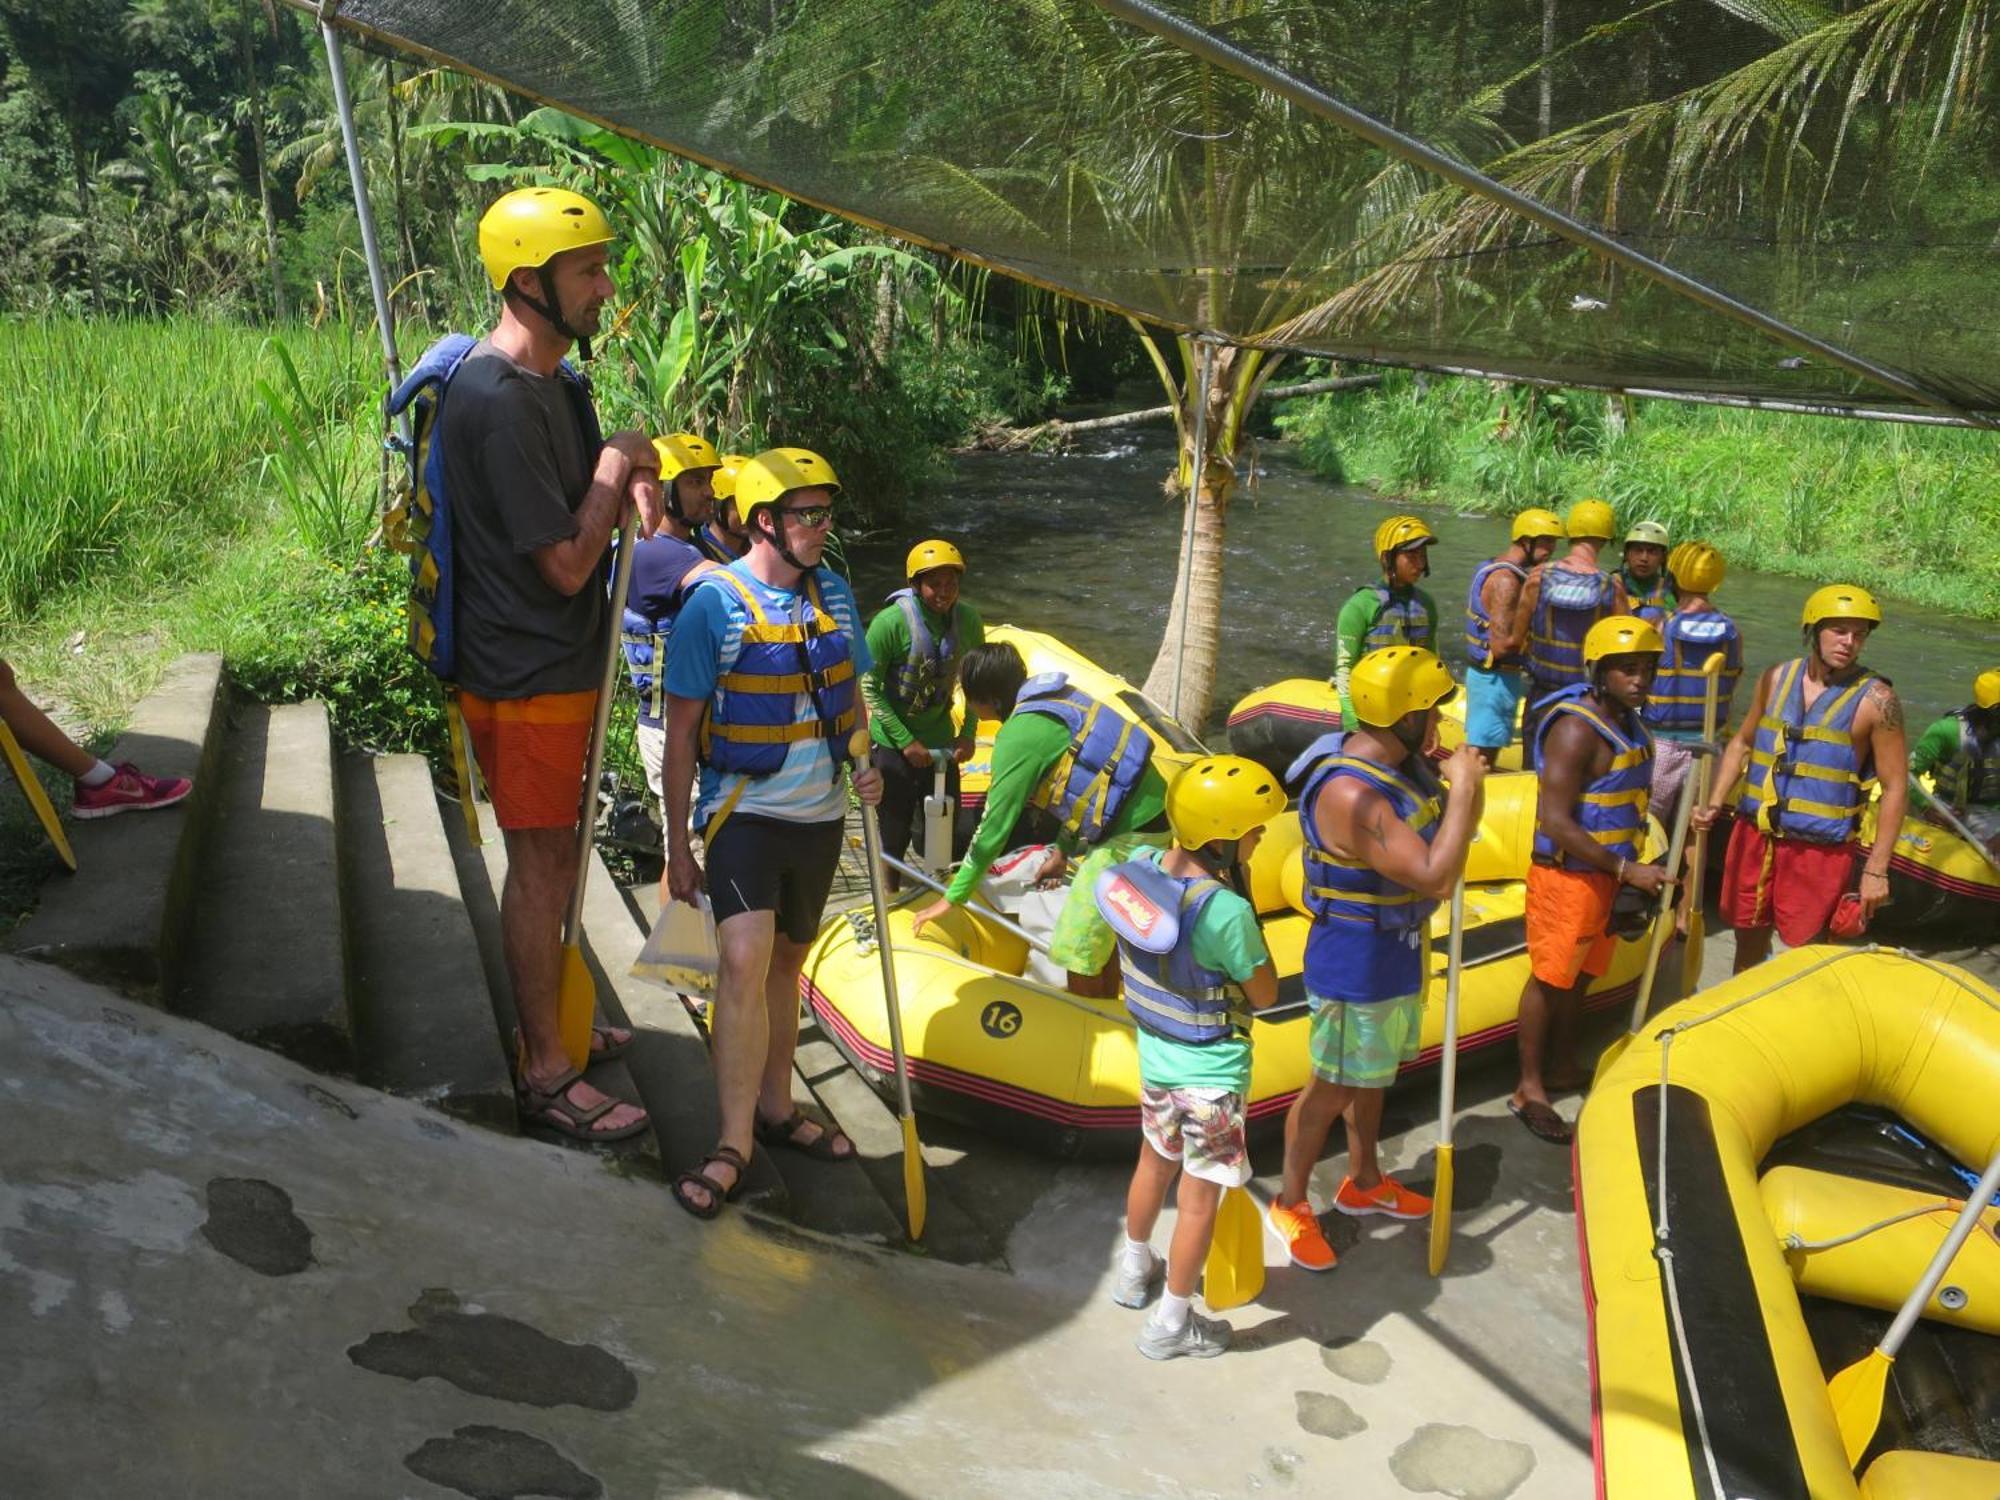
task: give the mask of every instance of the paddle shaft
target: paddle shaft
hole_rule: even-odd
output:
[[[622,645],[620,624],[628,594],[634,553],[635,527],[629,519],[620,527],[617,558],[609,605],[608,638],[595,711],[580,804],[576,873],[563,928],[563,943],[566,948],[578,947],[585,889],[593,848],[596,791],[601,773]]]
[[[2000,859],[1987,846],[1962,820],[1954,810],[1933,794],[1925,793],[1926,804],[1944,819],[1948,827],[1963,840],[1972,846],[1996,872],[2000,872]]]
[[[68,841],[60,819],[12,730],[0,722],[0,750],[23,795],[29,803],[52,845],[68,869],[74,872],[78,867],[76,857]]]
[[[881,967],[887,1019],[898,1091],[900,1117],[905,1121],[914,1119],[894,957],[889,938],[888,912],[883,871],[883,854],[876,809],[865,802],[860,807],[871,902],[876,928],[876,943]],[[857,763],[867,754],[865,732],[857,731],[854,740],[863,747],[854,752]]]
[[[1465,882],[1462,872],[1453,888],[1450,904],[1450,923],[1443,1040],[1441,1054],[1441,1073],[1439,1139],[1440,1146],[1448,1150],[1452,1146],[1459,1033],[1459,1008],[1463,961]]]
[[[2000,1152],[1996,1152],[1944,1240],[1878,1347],[1879,1354],[1893,1360],[1962,1246],[1977,1226],[1982,1215],[2000,1188]]]
[[[1704,661],[1701,670],[1704,680],[1703,741],[1714,745],[1718,728],[1719,708],[1719,677],[1724,663],[1725,649],[1719,648]],[[1691,934],[1695,922],[1700,919],[1702,889],[1704,882],[1708,830],[1696,830],[1690,874],[1688,878],[1685,910]],[[1695,769],[1694,787],[1682,787],[1682,804],[1686,805],[1691,796],[1702,805],[1706,805],[1711,789],[1713,766],[1710,757],[1703,755]]]
[[[990,910],[980,909],[976,914],[979,920],[989,922],[1020,938],[1036,951],[1052,958],[1046,943],[1003,915]],[[897,858],[883,853],[880,858],[883,865],[939,895],[948,895],[948,888],[937,880]],[[881,918],[878,913],[878,929]]]
[[[1628,1032],[1635,1036],[1643,1025],[1649,1007],[1650,995],[1668,928],[1672,926],[1672,904],[1663,899],[1661,912],[1655,922]],[[1677,809],[1667,857],[1668,879],[1674,879],[1679,871],[1694,803],[1693,797],[1683,795]],[[1698,753],[1705,755],[1712,754],[1714,748],[1711,742],[1703,745]]]

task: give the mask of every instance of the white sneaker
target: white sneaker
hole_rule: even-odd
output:
[[[1233,1332],[1231,1325],[1220,1320],[1205,1318],[1191,1311],[1187,1322],[1181,1329],[1169,1331],[1149,1317],[1137,1338],[1137,1347],[1144,1356],[1153,1360],[1166,1360],[1183,1356],[1199,1358],[1216,1357],[1228,1348]]]
[[[1165,1265],[1163,1259],[1149,1248],[1147,1261],[1143,1269],[1134,1271],[1122,1250],[1118,1254],[1111,1299],[1118,1305],[1132,1309],[1143,1309],[1152,1299],[1155,1290],[1163,1280]]]

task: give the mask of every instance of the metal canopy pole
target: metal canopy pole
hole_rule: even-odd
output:
[[[330,75],[361,234],[375,312],[392,390],[402,382],[402,370],[394,333],[388,294],[356,131],[341,46],[331,18],[336,5],[321,5],[318,18]]]
[[[1179,596],[1181,603],[1170,713],[1177,721],[1181,721],[1182,687],[1185,667],[1188,618],[1191,612],[1193,563],[1200,493],[1207,462],[1207,413],[1212,382],[1213,341],[1201,336],[1198,341],[1193,429],[1193,460],[1187,497]]]
[[[1428,169],[1475,196],[1494,202],[1614,263],[1652,279],[1706,307],[1755,328],[1789,346],[1807,352],[1922,405],[1953,413],[1975,427],[1996,428],[2000,422],[1967,412],[1898,371],[1833,345],[1631,248],[1602,231],[1503,184],[1357,110],[1319,89],[1145,0],[1094,0],[1098,7],[1204,61],[1251,82],[1307,112],[1337,124],[1397,158]]]

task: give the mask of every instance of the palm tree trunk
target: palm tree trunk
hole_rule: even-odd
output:
[[[1541,59],[1538,82],[1538,135],[1545,140],[1552,130],[1552,81],[1551,62],[1555,47],[1556,21],[1556,0],[1542,0]]]
[[[264,98],[255,58],[254,37],[250,0],[241,0],[239,7],[240,50],[248,96],[250,129],[265,238],[273,313],[280,322],[287,318],[287,308],[279,262],[277,229],[268,173],[267,148],[263,122]]]
[[[79,219],[83,230],[84,258],[90,286],[93,313],[102,314],[104,305],[96,242],[96,232],[88,169],[80,121],[72,114],[66,118],[78,203]]]

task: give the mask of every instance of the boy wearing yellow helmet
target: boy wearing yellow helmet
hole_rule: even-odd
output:
[[[1806,654],[1762,673],[1743,723],[1721,757],[1709,803],[1692,814],[1696,827],[1711,827],[1740,775],[1747,773],[1727,846],[1719,910],[1736,935],[1735,973],[1768,958],[1773,930],[1789,947],[1815,942],[1826,932],[1852,876],[1868,782],[1880,778],[1881,792],[1876,838],[1860,878],[1861,929],[1888,896],[1887,870],[1907,807],[1909,772],[1902,706],[1890,682],[1860,665],[1862,646],[1884,617],[1872,594],[1857,585],[1829,585],[1810,595],[1800,616]]]
[[[1656,625],[1662,624],[1673,607],[1672,580],[1667,565],[1670,534],[1664,524],[1654,520],[1643,520],[1634,524],[1626,536],[1623,551],[1623,564],[1617,573],[1627,592],[1630,613]]]
[[[1336,625],[1336,657],[1333,684],[1341,699],[1343,723],[1353,723],[1348,681],[1353,666],[1370,651],[1393,645],[1408,645],[1429,649],[1434,645],[1440,616],[1433,596],[1418,585],[1430,572],[1428,549],[1436,539],[1431,529],[1419,516],[1397,515],[1381,523],[1374,532],[1372,546],[1381,578],[1358,588],[1340,609]]]
[[[1509,548],[1475,570],[1467,592],[1466,635],[1468,666],[1465,741],[1479,751],[1489,769],[1513,741],[1519,709],[1526,692],[1525,658],[1520,652],[1502,653],[1497,644],[1511,636],[1524,582],[1530,570],[1546,562],[1564,533],[1563,523],[1551,510],[1532,506],[1514,517]]]
[[[1356,714],[1350,729],[1321,737],[1294,762],[1285,779],[1301,788],[1298,814],[1304,836],[1304,897],[1313,920],[1305,946],[1303,976],[1311,1012],[1309,1043],[1311,1074],[1288,1114],[1283,1180],[1268,1219],[1299,1267],[1324,1272],[1336,1263],[1309,1201],[1310,1178],[1335,1119],[1346,1115],[1349,1171],[1331,1200],[1338,1213],[1416,1219],[1430,1212],[1431,1201],[1383,1173],[1377,1155],[1384,1090],[1418,1051],[1428,971],[1426,938],[1429,916],[1461,874],[1483,802],[1484,759],[1471,746],[1460,746],[1445,764],[1450,796],[1442,800],[1421,749],[1435,738],[1438,707],[1458,690],[1441,661],[1427,649],[1402,646],[1372,651],[1358,663],[1352,677]]]
[[[1174,841],[1166,850],[1149,850],[1103,871],[1094,882],[1093,898],[1116,937],[1126,1005],[1137,1027],[1142,1145],[1127,1197],[1124,1244],[1115,1266],[1113,1299],[1131,1309],[1145,1306],[1162,1266],[1149,1241],[1169,1188],[1179,1174],[1178,1211],[1159,1306],[1138,1335],[1138,1348],[1149,1359],[1214,1356],[1228,1347],[1231,1326],[1193,1313],[1189,1304],[1207,1258],[1221,1193],[1250,1179],[1245,1107],[1251,1071],[1250,1011],[1267,1008],[1277,998],[1277,980],[1253,906],[1229,882],[1255,849],[1265,825],[1285,811],[1286,793],[1270,770],[1238,756],[1201,759],[1178,775],[1167,790],[1167,815]]]
[[[1981,672],[1974,680],[1972,702],[1934,721],[1923,733],[1911,756],[1911,776],[1932,775],[1934,788],[1928,794],[1913,785],[1913,793],[1927,808],[1933,801],[1950,809],[1994,852],[2000,855],[2000,667]]]
[[[1614,529],[1613,509],[1601,499],[1588,498],[1571,505],[1563,521],[1570,544],[1566,553],[1532,568],[1524,582],[1511,626],[1497,648],[1503,655],[1524,655],[1529,683],[1521,733],[1531,756],[1538,741],[1535,729],[1546,698],[1587,679],[1582,660],[1582,643],[1593,625],[1625,610],[1623,583],[1601,566],[1600,552],[1609,545]]]
[[[645,1111],[601,1095],[567,1060],[557,1030],[561,926],[575,876],[580,793],[609,627],[603,565],[613,530],[636,503],[647,530],[660,518],[659,455],[646,434],[624,431],[600,442],[586,386],[564,363],[572,346],[594,334],[614,288],[607,266],[612,229],[594,203],[563,189],[536,187],[508,193],[492,204],[478,226],[482,260],[502,303],[497,327],[467,353],[450,380],[431,440],[451,499],[458,702],[506,844],[508,877],[500,908],[506,955],[521,1024],[522,1062],[517,1084],[523,1119],[586,1141],[616,1140],[646,1128]],[[595,1056],[616,1052],[632,1039],[623,1028],[599,1028],[592,1037]]]
[[[1609,930],[1619,887],[1628,885],[1650,895],[1664,886],[1668,874],[1661,865],[1643,863],[1654,742],[1640,718],[1664,643],[1656,627],[1634,616],[1620,615],[1593,625],[1582,646],[1586,680],[1563,690],[1548,704],[1539,723],[1537,826],[1528,873],[1525,918],[1531,970],[1518,1009],[1519,1082],[1508,1107],[1538,1139],[1567,1145],[1573,1132],[1551,1104],[1550,1091],[1581,1086],[1587,1075],[1574,1059],[1576,1029],[1590,981],[1606,972],[1616,944]]]
[[[1642,717],[1656,739],[1656,754],[1651,795],[1653,809],[1662,822],[1671,825],[1694,755],[1690,746],[1703,735],[1707,683],[1700,672],[1710,657],[1720,653],[1724,660],[1717,682],[1717,727],[1727,724],[1742,668],[1742,637],[1734,619],[1714,606],[1711,596],[1725,575],[1723,555],[1708,542],[1686,541],[1671,549],[1668,564],[1677,604],[1660,628],[1665,647]]]
[[[959,802],[959,766],[973,754],[975,725],[969,715],[961,733],[953,724],[952,699],[960,662],[967,651],[984,643],[983,622],[978,612],[959,596],[966,561],[956,545],[939,538],[916,543],[906,558],[906,586],[888,595],[888,605],[869,622],[867,637],[874,668],[861,678],[873,743],[871,759],[885,781],[879,824],[885,850],[897,859],[904,858],[924,795],[931,790],[940,758],[946,773],[945,792],[952,808]]]
[[[745,554],[750,540],[735,506],[736,476],[749,457],[739,454],[722,454],[712,478],[712,504],[708,520],[695,529],[694,542],[704,557],[720,566],[726,566]]]

